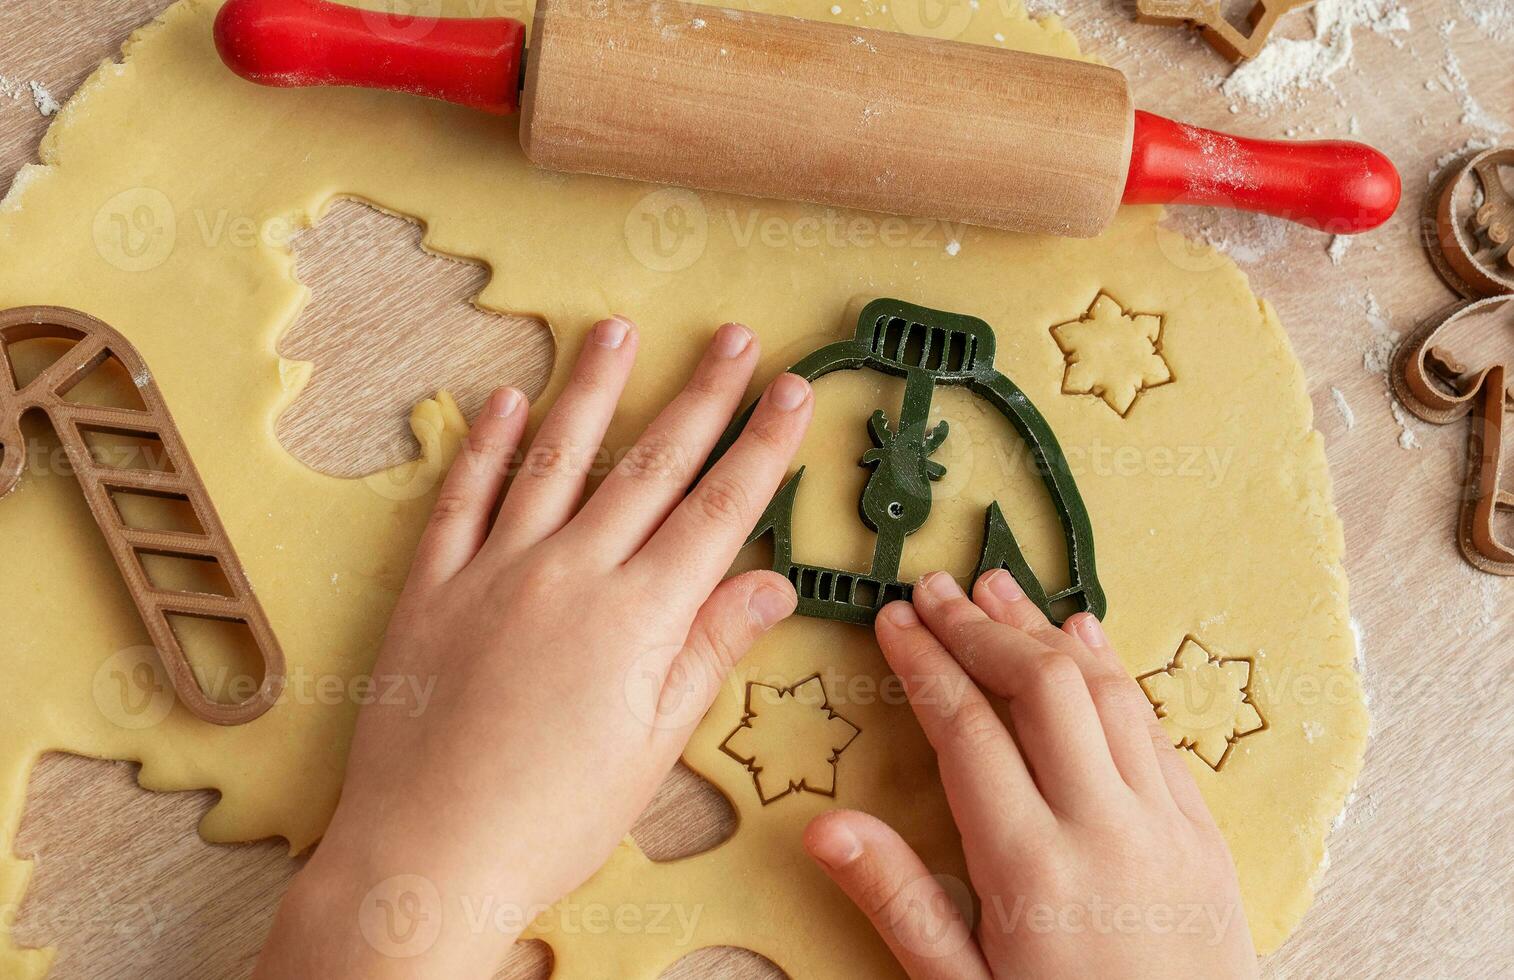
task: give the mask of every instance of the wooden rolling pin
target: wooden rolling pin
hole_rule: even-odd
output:
[[[1108,67],[1004,49],[665,0],[538,0],[527,58],[524,25],[512,19],[412,18],[406,21],[321,0],[229,0],[216,19],[216,44],[227,65],[247,79],[272,86],[361,85],[430,96],[497,113],[521,112],[520,135],[526,156],[537,166],[751,195],[875,210],[1030,232],[1089,237],[1106,227],[1120,204],[1195,203],[1268,213],[1338,234],[1364,231],[1385,222],[1397,205],[1401,182],[1390,161],[1373,148],[1345,141],[1271,142],[1231,137],[1134,110],[1124,75]]]

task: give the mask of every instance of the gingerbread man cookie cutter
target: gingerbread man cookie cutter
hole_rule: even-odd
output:
[[[1286,13],[1315,0],[1257,0],[1247,14],[1250,32],[1243,32],[1225,16],[1225,5],[1219,0],[1136,0],[1137,19],[1143,22],[1172,25],[1190,23],[1198,27],[1210,45],[1233,62],[1256,57],[1266,43],[1279,18]]]
[[[1484,571],[1505,576],[1514,575],[1514,542],[1505,541],[1498,533],[1499,513],[1514,511],[1514,493],[1502,486],[1504,417],[1514,408],[1514,393],[1508,389],[1509,367],[1501,362],[1478,370],[1469,370],[1436,341],[1463,320],[1498,314],[1507,304],[1514,311],[1514,294],[1460,302],[1420,327],[1396,352],[1390,379],[1396,396],[1417,417],[1434,424],[1447,424],[1470,414],[1474,422],[1468,438],[1466,487],[1458,525],[1458,541],[1467,561]]]
[[[1514,174],[1514,146],[1501,146],[1478,152],[1446,171],[1427,202],[1427,226],[1435,229],[1435,247],[1428,250],[1433,265],[1449,286],[1470,299],[1514,293],[1514,193],[1504,179],[1505,168]]]
[[[138,351],[112,327],[86,314],[61,307],[35,306],[0,312],[0,498],[17,488],[26,464],[27,448],[20,424],[24,414],[38,409],[49,418],[101,533],[144,624],[179,701],[197,718],[219,725],[240,725],[259,717],[278,700],[285,684],[285,658],[149,369]],[[250,631],[263,662],[263,680],[250,697],[234,704],[212,699],[202,688],[169,618],[173,616],[241,624]],[[216,564],[228,585],[227,595],[156,586],[142,562],[143,555]],[[191,508],[200,531],[192,532],[132,526],[115,502],[116,495],[162,498]],[[143,409],[91,403],[78,397],[79,384],[112,358],[123,368],[141,399]],[[88,433],[124,437],[159,447],[161,465],[148,468],[112,465],[89,447]],[[10,346],[44,338],[74,345],[24,385],[19,384]]]

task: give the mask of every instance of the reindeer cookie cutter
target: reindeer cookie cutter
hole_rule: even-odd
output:
[[[1170,25],[1190,23],[1199,28],[1209,44],[1233,62],[1256,57],[1266,43],[1279,18],[1286,13],[1315,0],[1256,0],[1247,15],[1250,31],[1244,32],[1227,18],[1222,0],[1136,0],[1137,19],[1143,22]]]
[[[931,509],[931,484],[943,476],[946,468],[929,457],[949,436],[945,420],[927,429],[933,393],[940,386],[961,386],[984,400],[1008,420],[1027,447],[1060,518],[1065,537],[1070,585],[1050,594],[1032,571],[996,500],[986,509],[983,547],[974,579],[994,568],[1007,569],[1048,617],[1055,618],[1055,605],[1069,603],[1103,618],[1106,599],[1096,574],[1091,522],[1066,460],[1049,425],[1021,389],[994,368],[995,336],[987,323],[978,318],[939,311],[892,299],[877,299],[862,309],[853,339],[827,345],[800,360],[789,370],[811,382],[835,371],[871,369],[906,379],[899,420],[891,427],[885,412],[875,411],[867,423],[873,446],[858,462],[872,471],[858,504],[861,520],[877,534],[872,564],[866,573],[794,562],[792,516],[804,469],[797,471],[774,496],[748,542],[773,534],[773,570],[788,577],[797,590],[800,614],[860,624],[870,623],[885,603],[911,597],[913,585],[897,579],[906,537],[924,525]],[[706,464],[706,470],[730,447],[752,416],[750,406],[727,430]]]
[[[1507,168],[1514,174],[1514,146],[1500,146],[1475,153],[1459,165],[1448,169],[1427,201],[1426,226],[1435,228],[1435,246],[1429,250],[1430,260],[1447,284],[1467,298],[1479,298],[1514,293],[1514,196],[1502,173]]]
[[[179,701],[197,718],[219,725],[240,725],[256,719],[277,701],[286,681],[284,656],[148,367],[138,351],[115,329],[84,313],[60,307],[34,306],[0,312],[0,498],[19,484],[28,454],[20,423],[25,413],[40,409],[50,420],[88,505],[138,611]],[[264,665],[263,681],[251,697],[236,704],[214,700],[202,690],[169,616],[244,624],[251,633]],[[225,595],[156,586],[142,563],[145,555],[216,564],[229,587]],[[115,502],[116,495],[162,498],[191,508],[199,533],[132,526]],[[123,368],[146,408],[124,408],[76,400],[78,385],[112,358]],[[159,446],[164,467],[142,468],[112,465],[90,449],[87,434],[122,436]],[[10,346],[39,338],[61,341],[74,345],[23,386],[18,381]]]

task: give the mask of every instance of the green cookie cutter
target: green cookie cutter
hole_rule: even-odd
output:
[[[1067,599],[1102,619],[1107,599],[1096,576],[1091,520],[1050,426],[1025,394],[994,367],[995,336],[987,323],[978,318],[935,310],[892,299],[877,299],[862,309],[854,339],[822,346],[789,369],[810,382],[835,371],[871,369],[906,379],[899,421],[892,429],[883,410],[876,411],[867,422],[874,445],[858,463],[873,470],[859,502],[860,519],[877,534],[872,566],[866,573],[793,562],[792,513],[804,469],[797,471],[774,496],[747,542],[773,534],[773,570],[788,577],[797,590],[799,614],[867,625],[887,602],[910,598],[913,586],[897,579],[905,538],[926,524],[931,504],[930,484],[943,476],[946,468],[929,458],[949,435],[945,420],[926,431],[933,395],[937,386],[961,386],[984,399],[1009,421],[1030,450],[1064,527],[1071,585],[1049,595],[1031,569],[997,502],[987,507],[983,545],[974,579],[995,568],[1008,569],[1035,604],[1054,622],[1053,605]],[[706,470],[723,455],[749,421],[755,404],[731,423],[706,464]]]

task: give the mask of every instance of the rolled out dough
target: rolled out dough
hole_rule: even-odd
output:
[[[760,382],[818,345],[850,335],[859,304],[882,295],[985,318],[998,333],[998,367],[1024,389],[1056,430],[1092,516],[1111,633],[1128,667],[1161,707],[1234,850],[1252,931],[1263,951],[1279,946],[1308,906],[1328,831],[1358,771],[1368,723],[1352,659],[1340,530],[1300,368],[1270,307],[1253,296],[1233,263],[1159,228],[1156,208],[1127,209],[1098,240],[1057,240],[530,170],[508,121],[396,95],[341,90],[263,91],[222,71],[209,40],[215,3],[185,0],[128,42],[123,63],[103,65],[68,105],[0,210],[0,306],[50,302],[80,308],[116,326],[137,345],[152,368],[291,663],[291,688],[280,706],[246,728],[211,729],[175,709],[145,725],[109,692],[145,637],[69,476],[35,458],[20,488],[0,505],[0,608],[7,610],[7,681],[0,719],[0,906],[21,903],[29,867],[9,856],[31,764],[48,749],[142,762],[141,784],[161,791],[213,786],[224,794],[200,829],[216,842],[282,835],[298,851],[318,839],[334,804],[355,706],[320,694],[321,678],[349,679],[368,670],[437,480],[464,425],[450,402],[424,403],[413,420],[426,454],[420,462],[359,481],[320,476],[293,460],[274,440],[274,423],[309,372],[276,356],[274,346],[307,297],[277,236],[256,244],[215,235],[219,217],[250,218],[263,227],[312,224],[336,196],[353,196],[425,221],[429,249],[487,263],[494,275],[479,300],[491,309],[543,315],[570,356],[595,318],[618,310],[643,325],[643,356],[608,445],[622,449],[685,376],[714,325],[732,318],[752,325],[765,345]],[[745,663],[693,739],[686,761],[729,795],[741,822],[734,838],[704,855],[654,864],[628,842],[572,902],[617,908],[676,902],[696,920],[686,944],[665,929],[573,929],[566,915],[541,920],[562,977],[650,977],[702,945],[747,946],[799,977],[872,978],[897,971],[864,920],[802,854],[798,835],[808,818],[834,804],[869,810],[893,822],[939,873],[965,876],[930,752],[864,628],[800,619],[778,628]],[[941,394],[934,408],[952,423],[930,523],[909,543],[903,575],[942,565],[968,574],[988,500],[998,498],[1044,582],[1054,588],[1061,559],[1055,516],[1008,427],[979,404]],[[859,373],[825,380],[795,522],[796,558],[865,565],[872,543],[855,517],[868,413],[899,398],[892,381]],[[1077,44],[1054,20],[1034,24],[1012,0],[927,23],[914,4],[757,0],[752,7],[1077,57]],[[768,744],[799,786],[763,804],[750,766],[721,748],[743,723],[749,683],[786,691],[819,676],[735,743],[748,754]],[[47,952],[0,948],[0,974],[40,977]],[[1073,374],[1052,327],[1079,322],[1085,361]],[[835,717],[857,730],[831,762],[814,758],[840,745]],[[560,359],[542,405],[560,389],[567,357]],[[791,723],[793,746],[773,734]]]

